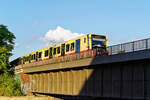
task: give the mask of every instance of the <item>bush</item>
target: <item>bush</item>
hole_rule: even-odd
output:
[[[19,80],[15,79],[14,76],[15,75],[5,74],[1,74],[0,77],[0,96],[19,96],[23,95],[21,91],[21,87],[19,86],[21,86]]]

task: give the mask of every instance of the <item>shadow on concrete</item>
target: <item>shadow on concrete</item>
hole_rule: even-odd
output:
[[[93,60],[90,67],[89,65],[89,69],[94,69],[93,73],[91,75],[85,83],[81,91],[80,90],[80,95],[84,95],[87,94],[87,95],[92,97],[92,99],[100,99],[100,100],[104,98],[104,99],[113,100],[119,99],[124,100],[149,100],[150,98],[150,55],[148,58],[149,53],[147,56],[144,56],[147,54],[146,53],[142,55],[142,53],[140,56],[140,53],[136,53],[132,54],[122,54],[114,55],[114,60],[112,56],[111,60],[109,57],[110,62],[111,61],[116,60],[116,63],[115,61],[112,63],[101,64],[91,65],[102,61],[99,59],[103,59],[103,57],[93,59]],[[136,57],[139,57],[147,57],[147,59],[140,59]],[[128,60],[131,59],[132,57],[132,60]],[[118,62],[117,60],[118,58]]]
[[[141,55],[139,52],[124,54],[120,54],[112,56],[104,57],[95,57],[91,63],[91,66],[89,66],[83,67],[88,70],[92,69],[93,71],[91,75],[89,77],[85,82],[78,96],[57,95],[48,95],[66,100],[149,100],[150,98],[150,54],[147,55],[147,51],[146,53],[142,51]]]

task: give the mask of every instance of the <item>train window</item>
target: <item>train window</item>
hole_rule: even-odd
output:
[[[26,57],[26,61],[28,61],[28,57]]]
[[[31,56],[28,56],[28,60],[29,62],[31,58],[29,57]]]
[[[39,58],[43,57],[42,56],[42,52],[39,52]]]
[[[39,53],[37,52],[36,51],[35,60],[38,61]]]
[[[29,55],[27,58],[27,61],[29,61]]]
[[[52,48],[53,47],[49,48],[49,58],[52,58]]]
[[[86,43],[86,38],[84,38],[84,43]]]
[[[34,55],[31,55],[31,60],[35,59],[34,58]]]
[[[71,43],[71,51],[75,50],[74,49],[74,43]]]
[[[60,51],[60,47],[57,47],[57,52],[59,55]]]
[[[36,57],[34,53],[33,58],[34,60]]]
[[[55,47],[53,53],[55,56],[56,52],[56,48]]]
[[[45,57],[49,56],[48,55],[48,50],[45,50]]]
[[[34,61],[34,54],[32,55],[33,57],[32,61],[33,59]]]
[[[23,57],[23,65],[25,62],[25,57]]]
[[[27,61],[27,57],[25,57],[25,63]]]
[[[66,52],[70,51],[69,50],[70,45],[68,43],[66,46]]]
[[[32,55],[29,55],[29,63],[31,63],[32,57]]]

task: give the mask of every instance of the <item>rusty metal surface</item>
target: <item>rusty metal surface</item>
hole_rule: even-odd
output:
[[[80,94],[80,92],[82,88],[84,85],[84,84],[88,79],[92,73],[93,71],[93,69],[83,69],[85,70],[79,69],[81,70],[72,70],[64,71],[52,72],[46,73],[32,74],[30,78],[30,79],[32,82],[30,92],[48,93],[53,94],[61,94],[72,95],[76,95]],[[86,91],[81,95],[86,95],[87,93],[87,91]],[[35,78],[34,77],[35,75],[39,77]],[[40,80],[39,81],[39,82],[36,81]]]

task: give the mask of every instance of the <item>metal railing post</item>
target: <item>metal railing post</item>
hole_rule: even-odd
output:
[[[146,49],[148,49],[148,39],[146,39]]]
[[[111,52],[110,55],[112,55],[112,46],[110,46],[111,51],[110,49]]]
[[[133,40],[132,49],[134,53],[134,42]]]
[[[124,44],[121,44],[121,51],[123,51],[122,46]]]

